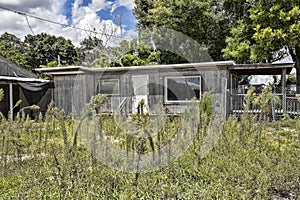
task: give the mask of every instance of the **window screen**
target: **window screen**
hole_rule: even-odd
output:
[[[201,83],[201,77],[196,76],[198,77],[172,77],[166,78],[166,89],[165,93],[166,97],[166,101],[190,101],[194,99],[200,99]]]
[[[117,79],[111,79],[107,80],[100,80],[99,83],[99,93],[104,94],[114,95],[118,95],[119,93],[119,80]]]

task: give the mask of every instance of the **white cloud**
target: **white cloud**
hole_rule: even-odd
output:
[[[5,20],[0,20],[0,34],[7,32],[15,35],[20,38],[23,38],[25,34],[23,33],[27,33],[27,35],[29,30],[27,27],[25,18],[23,15],[22,17],[19,15],[18,14],[6,11],[0,11],[0,16],[5,16]]]
[[[117,1],[113,3],[112,6],[112,12],[117,8],[121,6],[123,6],[130,10],[131,10],[133,9],[135,5],[134,0],[115,0]]]
[[[27,17],[29,24],[27,22],[25,16],[13,12],[2,10],[0,8],[0,15],[4,20],[0,20],[0,35],[7,32],[15,35],[23,40],[25,36],[31,33],[30,26],[35,35],[43,32],[54,35],[61,36],[71,40],[77,47],[82,40],[92,33],[85,31],[76,30],[70,27],[65,27],[55,24],[39,20],[31,17]],[[94,0],[87,6],[82,6],[83,0],[75,0],[72,8],[72,14],[71,18],[72,24],[69,26],[90,30],[94,30],[100,33],[96,35],[105,41],[111,34],[119,35],[122,31],[110,20],[102,20],[97,16],[97,12],[100,10],[111,6],[112,2],[105,2],[105,0]],[[68,20],[64,13],[64,5],[67,0],[0,0],[0,5],[16,10],[24,12],[28,14],[63,24],[67,24]],[[133,0],[127,1],[118,0],[114,5],[119,6],[123,5],[129,8],[132,7]],[[124,37],[133,37],[134,33],[133,31],[123,31]],[[118,41],[115,39],[107,43],[114,44]]]
[[[117,29],[116,25],[110,20],[100,20],[100,19],[97,15],[97,11],[101,10],[106,8],[108,4],[103,0],[94,0],[87,6],[79,6],[82,4],[82,0],[75,0],[72,10],[72,16],[73,26],[78,28],[82,28],[88,30],[94,31],[99,33],[101,34],[97,34],[86,31],[87,32],[81,31],[77,31],[76,39],[74,39],[74,44],[78,45],[80,41],[81,41],[88,36],[92,34],[94,36],[101,37],[102,40],[106,41],[107,39],[106,35],[113,34],[111,33],[117,34],[121,33]]]
[[[138,31],[136,29],[132,29],[127,31],[124,33],[124,36],[128,39],[133,39],[138,37]]]
[[[91,4],[91,9],[93,9],[97,11],[98,11],[105,8],[107,4],[106,5],[105,0],[93,0]]]
[[[4,32],[8,32],[17,36],[22,39],[27,35],[31,33],[30,26],[35,34],[43,32],[51,34],[55,34],[61,32],[59,31],[60,27],[59,26],[36,19],[29,16],[27,17],[28,23],[27,23],[25,15],[18,14],[10,11],[0,10],[0,17],[5,16],[5,20],[0,20],[0,35]],[[11,9],[27,13],[31,15],[51,20],[57,22],[62,23],[66,23],[67,21],[66,17],[60,14],[64,4],[66,0],[31,0],[27,1],[15,0],[0,0],[0,4]]]
[[[9,6],[10,8],[14,8],[20,10],[27,10],[28,8],[43,7],[47,8],[47,7],[51,6],[52,0],[18,0],[1,0],[0,3],[1,5],[5,6]]]

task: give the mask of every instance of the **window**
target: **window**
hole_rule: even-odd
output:
[[[187,77],[166,77],[165,80],[165,101],[168,102],[188,102],[193,100],[194,99],[199,100],[201,95],[201,77],[199,76],[191,76]]]
[[[119,95],[119,80],[117,79],[107,79],[105,80],[101,80],[99,81],[98,90],[100,94],[117,95]]]
[[[133,85],[134,93],[135,96],[140,95],[148,95],[148,75],[139,75],[135,76],[132,76]]]

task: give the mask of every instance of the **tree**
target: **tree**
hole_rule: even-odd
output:
[[[95,61],[99,58],[99,50],[104,48],[102,40],[96,37],[97,36],[91,37],[93,36],[89,36],[83,40],[80,44],[80,47],[77,51],[80,57],[80,62],[86,65],[90,66],[95,65]]]
[[[13,35],[6,32],[0,36],[0,54],[8,59],[22,67],[29,69],[30,69],[30,65],[27,63],[26,56],[27,47],[19,38],[14,35]]]
[[[148,28],[163,27],[177,31],[189,36],[207,48],[209,53],[214,60],[223,60],[222,54],[221,50],[225,47],[225,39],[224,35],[226,35],[228,31],[228,26],[223,10],[223,5],[221,1],[211,0],[200,1],[198,0],[191,0],[187,1],[183,0],[175,0],[171,1],[163,0],[155,0],[150,2],[146,0],[135,0],[136,5],[135,14],[138,21],[138,28]]]
[[[138,20],[137,27],[140,28],[146,28],[151,26],[152,24],[150,18],[148,17],[149,13],[149,10],[154,8],[154,1],[152,0],[135,0],[135,3],[136,5],[134,9],[134,13],[136,17]]]
[[[241,63],[258,62],[272,62],[280,60],[290,55],[295,63],[295,65],[297,72],[297,83],[300,87],[300,7],[299,9],[300,0],[289,1],[285,0],[248,0],[249,6],[248,10],[249,18],[240,20],[231,30],[231,36],[226,38],[227,46],[223,51],[226,58],[232,59],[232,58]]]
[[[115,47],[108,47],[100,51],[100,58],[96,61],[99,67],[117,67],[136,66],[147,65],[160,64],[160,51],[156,50],[153,49],[146,44],[142,42],[138,43],[136,39],[134,39],[130,41],[125,40],[121,41],[119,45]]]
[[[157,51],[152,49],[143,43],[140,43],[135,49],[130,51],[125,54],[121,60],[123,66],[136,66],[149,65],[160,64],[160,51]]]
[[[78,55],[74,46],[71,41],[66,39],[63,37],[58,37],[46,34],[47,33],[42,33],[34,36],[32,35],[27,35],[24,42],[28,46],[27,59],[29,64],[30,62],[31,67],[36,68],[42,65],[46,65],[50,62],[58,60],[58,56],[60,57],[60,61],[62,65],[70,65],[74,64],[79,61]]]
[[[222,11],[220,12],[224,12],[224,17],[227,22],[229,24],[229,28],[237,24],[236,23],[240,20],[241,20],[249,18],[249,14],[248,9],[251,4],[252,3],[248,0],[224,0],[222,6]]]

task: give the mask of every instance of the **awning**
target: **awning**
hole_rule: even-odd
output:
[[[239,64],[231,66],[227,69],[232,73],[238,75],[282,75],[282,72],[285,68],[287,74],[291,74],[290,73],[294,66],[294,63],[284,63],[268,64],[262,63],[264,64]]]
[[[48,80],[34,78],[14,77],[4,76],[0,76],[0,82],[4,83],[9,85],[9,102],[10,112],[13,113],[13,89],[12,85],[15,84],[19,85],[21,87],[25,97],[29,105],[37,104],[41,99],[47,91],[49,88],[53,88],[54,86],[53,82]],[[11,114],[11,119],[13,119],[13,114]]]
[[[49,88],[53,88],[54,86],[53,82],[48,80],[43,79],[29,78],[20,77],[16,77],[0,76],[0,82],[13,83],[15,83],[19,85],[25,90],[32,92],[39,92],[45,90],[46,90]]]

